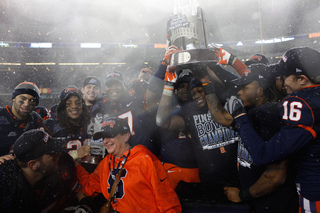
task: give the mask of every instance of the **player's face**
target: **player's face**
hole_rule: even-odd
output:
[[[185,82],[181,83],[180,83],[177,88],[177,96],[178,96],[180,101],[185,102],[189,101],[190,99],[191,101],[191,96],[190,92],[189,87],[190,84]]]
[[[73,120],[75,120],[79,118],[83,112],[82,106],[82,102],[79,97],[75,96],[70,96],[66,101],[66,112],[69,117]]]
[[[122,83],[118,81],[111,81],[106,84],[105,91],[107,96],[110,100],[114,102],[120,100],[120,99],[124,94],[124,89]]]
[[[83,98],[86,102],[86,103],[88,102],[90,102],[88,103],[93,102],[97,99],[100,94],[100,90],[98,86],[93,84],[90,84],[86,85],[86,86],[82,88]]]
[[[51,174],[57,172],[59,168],[58,162],[61,155],[61,153],[56,153],[54,154],[47,154],[43,155],[43,157],[39,160],[39,164],[38,171],[42,173],[49,174]]]
[[[36,105],[37,102],[35,97],[31,95],[27,94],[20,94],[13,99],[12,111],[15,116],[19,119],[21,120],[25,120],[27,117],[32,111]]]
[[[196,104],[196,105],[198,108],[202,108],[206,106],[207,104],[205,97],[205,93],[204,92],[203,87],[196,87],[192,89],[191,93],[193,100]]]
[[[245,107],[256,107],[258,103],[259,97],[258,92],[259,88],[262,89],[256,81],[253,81],[253,82],[244,86],[239,90],[238,95],[239,97],[242,101]]]
[[[301,87],[302,86],[298,83],[299,79],[297,76],[293,75],[290,75],[285,77],[284,85],[287,92],[287,94],[289,94],[300,89]]]
[[[284,84],[283,77],[281,76],[277,76],[276,79],[276,88],[280,93],[282,91],[284,87],[283,82]]]
[[[103,144],[107,150],[109,154],[110,154],[116,157],[116,158],[120,158],[121,156],[130,146],[127,142],[130,136],[129,133],[123,135],[119,134],[113,138],[104,138],[103,140]]]

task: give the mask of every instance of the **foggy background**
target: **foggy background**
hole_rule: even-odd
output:
[[[70,84],[80,86],[84,77],[90,75],[95,75],[103,81],[106,72],[113,70],[122,71],[127,82],[137,76],[142,67],[149,67],[155,72],[165,52],[163,48],[155,49],[153,44],[165,44],[167,23],[173,12],[174,0],[9,0],[0,0],[0,6],[0,94],[11,94],[12,89],[19,83],[23,81],[31,81],[43,88],[51,88],[53,94],[59,93],[62,88]],[[319,50],[319,38],[309,38],[307,34],[320,32],[320,4],[318,0],[211,0],[199,0],[200,6],[204,12],[207,43],[224,43],[223,48],[245,60],[255,53],[265,54],[272,63],[278,62],[279,58],[287,49],[297,46],[309,46]],[[258,40],[265,40],[291,36],[296,36],[301,38],[286,42],[260,45],[254,42]],[[54,48],[43,48],[35,49],[28,46],[32,42],[53,42]],[[84,49],[79,47],[79,43],[101,43],[103,47],[96,49]],[[11,99],[6,96],[0,95],[0,104],[11,104]],[[62,66],[58,63],[95,63],[91,65]],[[25,63],[48,63],[50,62],[56,65],[32,66]],[[48,98],[56,97],[49,94],[42,94]],[[9,47],[4,47],[1,43],[10,43]],[[237,42],[243,42],[244,46],[237,46]],[[12,65],[7,63],[20,63],[20,65]]]

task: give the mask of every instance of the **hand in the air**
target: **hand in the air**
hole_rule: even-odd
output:
[[[217,55],[218,59],[218,63],[224,65],[232,65],[234,61],[235,57],[235,56],[227,51],[220,47],[215,49],[215,54]]]
[[[171,46],[169,46],[166,51],[165,55],[162,61],[161,62],[163,65],[168,66],[170,63],[171,58],[172,54],[176,53],[177,52],[181,51],[182,50],[177,47],[173,45]]]
[[[169,85],[174,85],[176,82],[178,78],[175,71],[169,71],[168,68],[165,75],[165,79],[164,79],[166,84]]]

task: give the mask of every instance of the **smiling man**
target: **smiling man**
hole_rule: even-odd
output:
[[[38,105],[40,98],[40,92],[38,88],[35,83],[29,82],[23,82],[16,86],[12,93],[12,99],[13,101],[12,106],[1,107],[0,110],[0,156],[5,155],[9,153],[11,147],[17,138],[24,132],[28,130],[38,128],[42,126],[42,119],[39,114],[33,111],[34,107]]]
[[[106,199],[113,195],[111,202],[112,208],[118,212],[181,212],[181,206],[178,198],[176,194],[169,184],[166,173],[160,161],[145,147],[141,145],[131,146],[131,137],[130,128],[126,120],[116,117],[109,117],[103,122],[101,130],[93,135],[95,140],[102,138],[103,144],[109,153],[101,162],[94,172],[90,174],[83,169],[81,165],[77,165],[77,175],[85,195],[90,196],[96,193],[102,193]],[[120,174],[120,179],[118,183],[116,192],[110,195],[111,189],[121,168],[123,170]]]
[[[76,86],[70,85],[62,90],[60,97],[60,102],[58,105],[56,110],[57,114],[57,118],[50,118],[44,121],[45,131],[49,133],[57,142],[61,143],[61,146],[65,148],[65,151],[69,153],[74,159],[78,159],[90,154],[90,147],[86,145],[89,138],[87,131],[87,127],[90,120],[90,115],[85,105],[80,90]]]
[[[91,110],[93,106],[97,101],[101,93],[101,83],[99,79],[93,76],[90,76],[86,78],[83,83],[83,87],[81,89],[82,95],[83,93],[83,98],[85,101],[85,103],[89,112],[91,112]]]

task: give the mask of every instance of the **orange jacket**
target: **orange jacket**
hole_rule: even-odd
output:
[[[147,148],[142,145],[138,145],[132,148],[125,164],[116,192],[116,202],[111,204],[114,209],[120,212],[181,212],[181,204],[174,190],[170,186],[167,179],[166,173],[162,164]],[[93,173],[89,174],[81,165],[77,165],[77,174],[79,181],[83,189],[83,193],[89,196],[93,195],[95,192],[102,193],[107,199],[109,196],[109,192],[111,189],[113,181],[110,174],[114,169],[117,170],[117,165],[121,164],[123,157],[128,155],[129,151],[128,149],[120,159],[115,158],[109,154],[103,159]],[[116,168],[113,167],[114,164]]]

